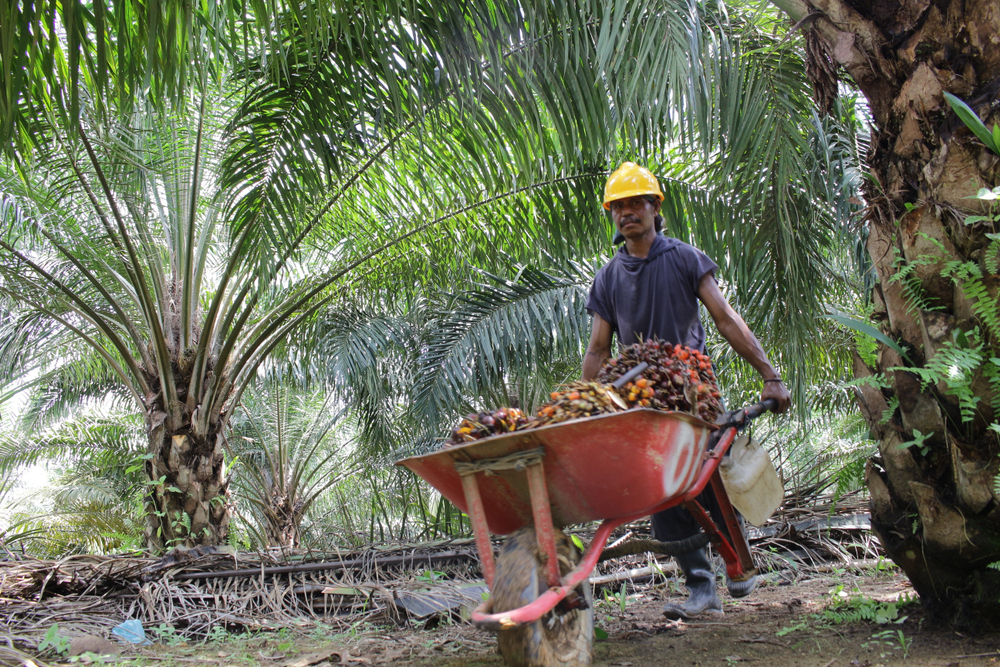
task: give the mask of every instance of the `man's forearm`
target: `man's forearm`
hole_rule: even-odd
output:
[[[717,327],[720,333],[738,354],[748,362],[765,379],[780,377],[777,372],[771,364],[757,339],[742,320],[733,318],[726,321],[717,323]]]
[[[610,356],[613,333],[610,324],[595,312],[592,318],[591,335],[582,364],[582,380],[591,381],[596,378],[605,360]]]
[[[610,356],[610,349],[597,350],[593,351],[588,349],[584,356],[582,368],[582,378],[585,382],[595,380],[606,359]]]
[[[774,400],[777,404],[772,407],[778,414],[787,410],[790,404],[791,396],[777,372],[770,363],[759,342],[740,315],[733,310],[721,293],[712,274],[706,274],[702,279],[699,288],[699,297],[708,309],[719,332],[742,358],[749,362],[765,380],[761,395],[762,400]],[[766,382],[775,379],[780,380],[775,382]]]

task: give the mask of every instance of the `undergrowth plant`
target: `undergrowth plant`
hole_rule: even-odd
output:
[[[879,657],[884,659],[890,655],[892,651],[902,650],[904,660],[908,658],[908,653],[914,639],[906,637],[902,630],[897,629],[893,630],[890,629],[878,632],[872,635],[871,640],[862,644],[863,649],[871,647],[880,650]]]
[[[38,651],[51,651],[61,656],[67,655],[70,647],[70,640],[62,635],[60,631],[59,625],[56,623],[51,625],[38,645]]]
[[[865,622],[883,625],[892,623],[901,625],[909,616],[900,616],[901,609],[915,602],[908,596],[903,596],[899,600],[885,602],[872,599],[862,595],[851,595],[845,590],[843,585],[838,585],[832,593],[832,601],[824,610],[817,615],[826,624],[839,625],[843,624]]]
[[[604,591],[604,602],[613,607],[618,607],[620,611],[623,615],[630,600],[626,590],[626,586],[623,582],[618,592]]]
[[[878,626],[902,625],[909,617],[901,614],[905,607],[916,604],[917,600],[905,595],[894,601],[879,601],[860,594],[849,594],[843,585],[839,585],[830,592],[831,600],[827,606],[819,612],[810,614],[804,619],[777,631],[777,636],[782,637],[798,632],[805,631],[819,632],[830,627],[853,624],[870,624]],[[898,629],[878,631],[872,638],[877,638],[876,642],[886,642],[891,637],[904,651],[908,651],[910,640]]]

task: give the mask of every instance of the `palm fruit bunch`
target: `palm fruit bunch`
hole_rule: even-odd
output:
[[[598,375],[598,380],[603,383],[612,383],[641,362],[645,362],[649,365],[638,378],[624,385],[620,391],[629,408],[646,407],[662,410],[687,412],[709,422],[714,422],[722,409],[720,400],[721,396],[709,357],[701,352],[683,345],[673,345],[654,339],[626,347],[617,358],[610,359],[602,368]]]
[[[501,408],[496,410],[467,415],[458,426],[452,432],[451,438],[442,443],[442,447],[451,447],[495,435],[512,432],[517,429],[523,428],[529,424],[529,419],[518,408]]]
[[[608,413],[617,412],[625,409],[625,404],[613,388],[595,382],[575,381],[550,394],[550,401],[539,409],[530,427],[539,426]]]

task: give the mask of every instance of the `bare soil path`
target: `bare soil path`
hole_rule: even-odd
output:
[[[770,667],[851,667],[904,666],[965,667],[1000,665],[1000,636],[971,637],[927,623],[918,604],[905,603],[912,592],[904,577],[890,571],[853,573],[831,569],[828,573],[799,575],[796,582],[766,583],[747,599],[725,599],[725,616],[713,622],[670,623],[659,612],[665,599],[681,600],[674,582],[653,587],[640,585],[624,599],[598,594],[595,606],[597,626],[608,636],[595,642],[595,667],[747,665]],[[416,667],[503,667],[494,638],[457,619],[437,619],[417,626],[364,625],[345,629],[305,627],[280,633],[201,644],[138,648],[115,664],[181,666],[197,664],[227,667],[329,667],[333,665],[412,665]],[[857,619],[863,614],[880,616],[881,623]]]
[[[597,603],[597,624],[607,630],[608,638],[595,644],[595,665],[599,667],[638,667],[642,665],[708,666],[713,665],[762,665],[768,667],[871,667],[892,665],[958,667],[1000,664],[1000,636],[972,638],[945,628],[933,627],[926,623],[919,605],[904,603],[913,592],[903,576],[881,573],[878,578],[836,574],[815,576],[790,585],[766,585],[744,600],[725,599],[725,616],[716,622],[672,623],[659,616],[664,596],[656,591],[642,591],[628,601],[623,612],[617,600]],[[502,660],[493,651],[460,647],[458,638],[454,647],[442,646],[437,657],[412,661],[423,667],[502,667]],[[838,622],[863,608],[906,619],[900,623]]]

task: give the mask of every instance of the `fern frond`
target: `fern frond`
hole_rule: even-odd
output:
[[[929,311],[938,311],[943,310],[943,306],[932,304],[929,299],[923,287],[922,282],[916,271],[920,266],[937,263],[932,259],[928,257],[921,257],[911,261],[907,261],[898,255],[898,250],[895,262],[896,273],[890,277],[889,282],[899,282],[907,299],[907,312],[915,316],[920,310]]]
[[[924,367],[904,369],[917,375],[923,382],[925,387],[942,382],[947,386],[947,392],[958,399],[962,420],[969,423],[974,419],[977,406],[982,397],[975,395],[972,388],[973,382],[984,361],[983,346],[974,331],[967,347],[948,340],[942,345]]]
[[[985,266],[990,273],[994,275],[1000,274],[1000,235],[995,235],[985,252],[984,259]]]

